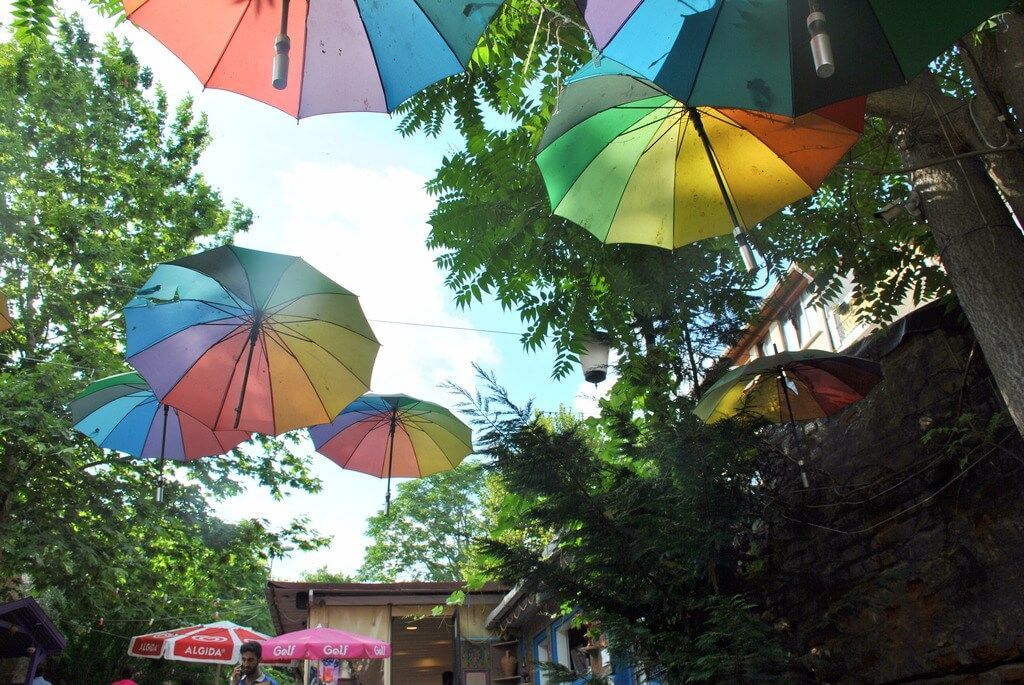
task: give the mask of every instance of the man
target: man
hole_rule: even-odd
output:
[[[277,681],[262,673],[259,667],[262,654],[261,644],[249,640],[240,647],[240,664],[232,671],[231,685],[253,685],[258,682],[267,685],[279,685]]]

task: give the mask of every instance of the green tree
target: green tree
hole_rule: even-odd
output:
[[[462,581],[472,542],[483,532],[480,498],[484,483],[484,469],[479,463],[465,462],[455,469],[400,484],[389,515],[382,510],[368,520],[366,534],[371,541],[367,548],[363,564],[357,574],[358,580],[368,582],[391,582],[397,580],[440,581]]]
[[[340,584],[356,582],[355,578],[350,574],[330,570],[326,565],[324,565],[312,571],[306,571],[301,574],[301,579],[306,582],[327,583],[336,583]]]
[[[670,420],[647,421],[622,408],[614,389],[601,418],[571,425],[535,418],[529,410],[513,406],[491,376],[481,383],[488,389],[474,411],[478,423],[495,426],[477,442],[493,460],[496,474],[509,494],[514,517],[496,517],[474,559],[493,579],[544,592],[608,634],[612,651],[629,656],[669,682],[707,681],[754,682],[778,675],[787,657],[776,636],[758,615],[762,602],[748,539],[758,498],[767,496],[763,486],[774,462],[752,431],[725,422],[708,427],[692,416],[692,402],[684,397],[673,402]],[[544,544],[553,535],[556,546]]]
[[[465,148],[445,158],[428,187],[439,201],[431,217],[430,246],[440,251],[437,263],[448,272],[447,281],[461,307],[491,296],[505,308],[518,310],[528,330],[522,341],[529,350],[553,340],[557,352],[555,376],[568,374],[582,346],[582,339],[595,328],[611,332],[615,345],[626,358],[645,355],[657,348],[666,389],[694,383],[706,359],[717,355],[721,338],[751,313],[753,279],[735,264],[739,258],[730,238],[709,240],[671,252],[632,245],[603,245],[584,230],[552,214],[543,181],[533,156],[564,79],[592,56],[580,24],[567,16],[576,12],[570,0],[541,5],[527,0],[510,0],[496,18],[465,77],[454,77],[429,88],[402,107],[401,132],[436,134],[450,120],[465,139]]]
[[[735,316],[746,315],[745,279],[737,273],[734,249],[727,240],[708,240],[669,254],[628,246],[602,247],[580,229],[552,215],[532,156],[564,80],[592,54],[573,1],[509,0],[497,16],[464,77],[453,77],[428,89],[404,105],[401,131],[437,133],[449,118],[466,139],[465,149],[445,158],[429,188],[438,196],[430,240],[462,305],[491,294],[507,307],[518,309],[528,326],[527,347],[551,336],[559,352],[557,374],[566,372],[588,326],[608,327],[627,359],[657,348],[675,383],[700,374],[701,362],[690,363],[694,336],[719,347]],[[856,153],[865,157],[832,179],[815,198],[753,235],[775,274],[792,258],[809,256],[826,284],[852,270],[856,280],[855,298],[879,315],[890,313],[908,292],[923,296],[944,292],[949,284],[970,321],[1018,428],[1024,429],[1024,377],[1017,331],[1024,327],[1024,294],[1017,275],[1024,269],[1024,237],[1014,219],[1024,215],[1024,158],[1020,112],[1024,109],[1024,17],[1014,10],[989,23],[912,84],[870,96],[869,109],[875,131]],[[915,190],[926,224],[917,227],[905,219],[889,228],[871,214],[891,199],[903,200]],[[708,336],[698,334],[704,324],[714,324]],[[929,259],[940,258],[946,277]]]
[[[15,327],[0,337],[0,578],[27,578],[29,591],[44,598],[71,639],[67,656],[77,682],[107,682],[126,651],[125,636],[220,616],[270,629],[261,595],[271,561],[295,547],[309,548],[323,543],[301,520],[275,531],[257,511],[249,519],[230,525],[212,515],[209,501],[241,492],[244,477],[252,477],[279,496],[285,488],[316,489],[304,460],[292,454],[287,443],[267,438],[222,458],[203,459],[173,471],[165,506],[154,505],[155,464],[102,452],[72,428],[66,404],[93,378],[124,370],[120,307],[160,261],[182,256],[204,245],[222,244],[250,224],[249,212],[237,205],[230,209],[194,168],[209,139],[205,120],[195,117],[187,100],[174,109],[126,44],[110,38],[97,48],[76,18],[59,24],[53,43],[17,38],[0,45],[0,288],[10,296]]]

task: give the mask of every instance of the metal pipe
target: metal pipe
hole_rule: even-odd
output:
[[[734,226],[733,235],[737,243],[745,266],[748,272],[754,272],[757,267],[754,257],[736,210],[733,204],[723,177],[699,112],[696,107],[688,107],[689,115],[703,146],[731,220]]]
[[[259,337],[260,329],[262,321],[262,312],[258,312],[250,330],[249,341],[249,348],[238,405],[235,410],[235,414],[234,429],[239,428],[241,414],[245,397],[255,345]]]

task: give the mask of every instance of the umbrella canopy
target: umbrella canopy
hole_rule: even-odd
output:
[[[828,416],[863,398],[882,378],[881,366],[875,361],[817,350],[806,350],[797,352],[786,352],[761,358],[728,372],[705,392],[694,411],[705,422],[711,423],[740,414],[781,423],[809,420]]]
[[[473,451],[471,429],[444,407],[405,395],[366,394],[347,406],[331,423],[312,427],[309,431],[316,450],[344,468],[389,479],[388,503],[390,499],[390,477],[422,477],[454,468]]]
[[[349,660],[368,659],[383,659],[391,656],[391,645],[387,642],[337,629],[317,627],[283,634],[266,640],[262,645],[263,655],[267,661],[276,661],[296,659],[345,659]]]
[[[331,421],[344,407],[367,389],[379,345],[358,303],[357,297],[297,257],[225,246],[161,265],[125,309],[128,360],[150,384],[160,401],[180,409],[216,430],[235,429],[271,434]]]
[[[367,111],[390,112],[411,96],[436,81],[463,71],[476,45],[501,2],[464,2],[460,0],[207,0],[123,0],[127,17],[174,52],[207,87],[231,91],[256,99],[298,118],[333,112]]]
[[[163,631],[132,637],[127,654],[136,657],[218,664],[233,664],[239,661],[239,649],[245,641],[266,641],[268,636],[228,621],[221,621],[215,623],[195,625],[167,631]]]
[[[901,85],[920,73],[951,43],[1009,5],[1009,0],[961,0],[945,2],[926,0],[764,0],[576,0],[603,54],[624,63],[678,98],[692,104],[726,106],[798,117],[831,103]],[[825,33],[835,73],[820,79],[810,43],[809,24],[815,33]],[[824,24],[816,23],[811,15],[809,4],[820,10]]]
[[[849,148],[857,141],[863,131],[864,99],[851,100],[795,119],[745,110],[687,106],[619,64],[607,59],[591,64],[574,77],[563,92],[542,139],[537,157],[554,212],[579,224],[606,243],[636,243],[671,249],[705,238],[734,232],[735,227],[749,228],[785,206],[812,193]]]
[[[6,296],[0,291],[0,333],[10,329],[14,325],[9,314],[9,310]]]
[[[225,454],[251,437],[249,433],[235,430],[214,431],[187,414],[160,402],[144,379],[138,373],[122,373],[93,382],[73,399],[70,406],[75,428],[93,440],[98,446],[143,458],[165,458],[177,461],[187,461],[206,456]]]
[[[633,0],[576,0],[599,46],[607,56],[632,67],[680,100],[696,105],[745,108],[794,116],[846,99],[901,85],[919,73],[955,40],[1010,4],[1009,0],[811,0]],[[834,74],[820,78],[811,45],[811,31],[827,37],[814,39],[819,55],[830,53]],[[830,42],[830,50],[822,47],[822,40]]]

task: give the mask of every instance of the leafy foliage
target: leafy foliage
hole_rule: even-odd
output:
[[[481,543],[482,564],[493,578],[549,593],[565,606],[576,608],[608,635],[611,648],[677,683],[697,672],[706,680],[751,680],[779,670],[785,655],[755,609],[756,589],[742,536],[750,528],[765,456],[755,434],[729,423],[706,427],[691,414],[692,402],[678,398],[661,421],[637,421],[641,430],[622,436],[623,424],[638,425],[609,409],[605,419],[564,427],[530,417],[500,397],[490,398],[496,411],[522,417],[518,425],[508,423],[482,443],[504,487],[516,497],[520,527],[531,533],[519,539],[504,537],[500,528]],[[557,545],[541,548],[534,542],[553,530]]]
[[[250,224],[250,213],[239,205],[229,208],[194,168],[209,139],[205,121],[194,116],[188,101],[173,109],[127,46],[109,37],[100,47],[92,44],[79,20],[60,22],[53,43],[18,36],[0,47],[0,287],[10,296],[15,327],[0,338],[0,578],[26,578],[24,590],[41,596],[59,617],[59,625],[70,637],[66,664],[74,664],[76,683],[107,679],[125,657],[127,636],[220,616],[263,629],[271,628],[261,594],[271,561],[293,547],[312,548],[324,542],[299,519],[283,530],[272,530],[260,511],[233,525],[214,517],[208,500],[240,493],[242,477],[253,477],[279,496],[285,488],[317,489],[304,460],[292,454],[287,443],[269,437],[223,458],[202,459],[174,472],[163,507],[153,504],[155,464],[102,451],[72,429],[66,404],[93,378],[124,370],[120,307],[160,261],[181,257],[203,245],[221,244]]]
[[[466,148],[446,158],[427,187],[439,201],[431,219],[430,246],[441,251],[437,263],[447,271],[447,283],[461,307],[493,297],[505,308],[517,310],[528,329],[522,341],[528,350],[552,340],[556,350],[555,377],[565,376],[576,361],[584,336],[594,329],[608,330],[624,357],[634,356],[655,345],[666,350],[677,382],[695,382],[691,376],[709,350],[703,345],[708,329],[728,329],[749,313],[751,278],[733,266],[738,257],[730,239],[715,239],[672,252],[634,245],[604,245],[580,227],[552,214],[544,185],[533,156],[565,78],[592,57],[583,29],[570,15],[576,11],[570,1],[542,5],[526,0],[507,1],[475,53],[467,74],[434,85],[402,107],[401,132],[437,134],[447,120],[464,136]],[[692,347],[698,363],[683,363]]]
[[[479,499],[484,482],[484,471],[480,464],[465,461],[458,468],[400,484],[389,514],[382,510],[368,520],[366,534],[371,540],[357,575],[361,582],[392,582],[396,580],[447,581],[462,581],[471,543],[483,530]]]

